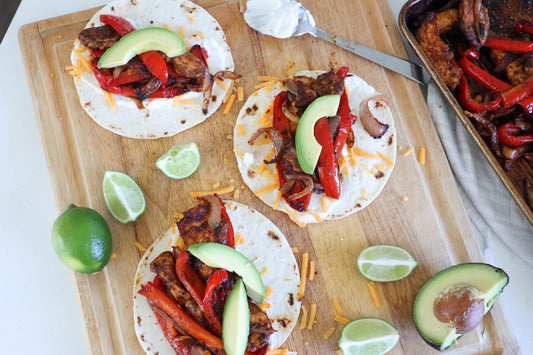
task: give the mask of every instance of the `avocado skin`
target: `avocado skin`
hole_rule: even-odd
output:
[[[459,334],[456,341],[445,347],[441,344],[435,343],[427,339],[423,331],[417,322],[416,311],[416,304],[418,299],[424,292],[428,284],[432,284],[438,281],[442,275],[445,275],[450,273],[459,274],[470,268],[474,268],[478,267],[483,268],[487,271],[497,273],[502,275],[506,282],[502,285],[497,294],[492,297],[493,301],[488,309],[485,310],[485,314],[491,310],[494,304],[494,301],[508,284],[509,282],[509,276],[504,270],[486,263],[470,262],[472,263],[464,263],[451,266],[438,272],[434,275],[422,286],[418,292],[413,309],[413,314],[417,331],[426,343],[433,348],[439,351],[443,351],[455,344],[465,334]]]

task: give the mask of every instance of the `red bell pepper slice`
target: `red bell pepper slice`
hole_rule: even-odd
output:
[[[503,98],[499,97],[492,101],[486,103],[482,103],[478,102],[471,97],[470,89],[467,81],[464,75],[460,77],[460,82],[458,87],[459,99],[461,103],[467,110],[475,112],[483,112],[496,109],[500,106],[502,99]]]
[[[340,174],[335,152],[333,145],[333,141],[329,126],[327,117],[321,117],[316,123],[314,129],[314,135],[318,142],[322,147],[316,167],[320,181],[324,189],[326,196],[336,199],[340,198]]]
[[[502,97],[502,101],[505,108],[509,107],[525,99],[530,96],[533,89],[533,75],[527,79],[520,84],[505,91],[501,93]]]
[[[197,58],[201,60],[204,65],[208,67],[207,62],[208,55],[206,50],[198,44],[194,44],[189,50],[190,53],[194,54]]]
[[[464,56],[460,58],[458,64],[466,74],[477,82],[493,92],[501,92],[510,89],[512,86],[509,84],[500,80],[476,65],[470,61],[467,57]]]
[[[520,133],[520,129],[512,122],[508,122],[499,126],[497,129],[499,141],[507,146],[516,147],[524,144],[533,142],[533,134],[525,135],[517,135]]]
[[[529,41],[523,41],[504,38],[487,38],[484,44],[484,46],[489,48],[502,50],[511,52],[522,53],[528,53],[533,51],[533,42]]]
[[[273,108],[273,127],[279,131],[283,138],[292,138],[291,136],[289,120],[283,112],[282,107],[287,98],[289,92],[285,91],[281,91],[274,99]],[[311,193],[309,193],[295,200],[289,200],[287,196],[283,196],[285,200],[293,209],[300,211],[306,210],[309,204],[311,197]],[[276,166],[278,173],[280,187],[284,184],[285,180],[283,175],[284,171],[284,168],[280,161],[276,162]],[[289,195],[297,193],[304,188],[298,180],[286,194]]]
[[[228,227],[227,234],[225,237],[226,243],[224,244],[230,247],[235,248],[235,241],[234,230],[226,208],[222,200],[218,194],[215,194],[216,198],[217,197],[221,204],[221,218],[225,220],[228,224]]]
[[[203,281],[200,277],[192,268],[189,253],[186,251],[181,251],[181,252],[176,259],[175,267],[176,273],[179,279],[183,285],[192,297],[197,303],[197,304],[202,305],[202,301],[205,293],[205,285]]]
[[[223,342],[221,338],[217,337],[199,325],[176,303],[163,291],[158,288],[150,281],[138,291],[140,294],[146,297],[177,323],[177,325],[191,336],[199,341],[212,351],[223,351]]]
[[[214,306],[217,303],[224,304],[230,288],[220,289],[222,285],[230,280],[228,272],[224,269],[219,269],[210,276],[207,284],[204,297],[202,303],[204,309],[204,313],[215,334],[221,336],[222,332],[222,325],[221,320],[216,314]]]
[[[100,20],[102,23],[110,25],[114,30],[120,34],[120,36],[123,36],[130,32],[134,31],[135,29],[131,23],[125,19],[121,17],[116,16],[107,14],[100,15]]]
[[[338,129],[335,136],[334,143],[334,148],[336,159],[338,160],[345,144],[350,131],[352,126],[357,120],[357,116],[353,115],[349,106],[348,96],[347,95],[346,90],[344,90],[341,96],[338,111],[338,115],[340,115],[340,121]],[[344,80],[348,72],[348,67],[341,67],[336,73]]]
[[[533,34],[533,26],[526,22],[517,22],[516,27],[516,33],[519,34],[523,32]]]
[[[112,75],[107,75],[97,67],[97,61],[91,61],[91,67],[96,78],[99,84],[102,89],[111,93],[132,97],[136,97],[137,95],[134,89],[130,87],[124,86],[115,86],[111,84],[114,79]]]

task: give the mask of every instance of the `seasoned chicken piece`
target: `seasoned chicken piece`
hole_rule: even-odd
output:
[[[318,96],[341,94],[344,92],[344,80],[340,76],[333,72],[329,72],[321,74],[317,77],[315,81],[311,84],[311,88],[316,92]]]
[[[454,55],[448,44],[443,41],[440,35],[457,27],[459,23],[459,14],[457,9],[449,9],[437,13],[433,13],[428,16],[422,24],[417,33],[417,39],[419,43],[438,73],[450,88],[454,89],[458,86],[462,71],[458,66],[454,59]]]
[[[111,26],[105,25],[104,26],[92,27],[84,29],[78,34],[78,38],[81,44],[92,50],[106,50],[118,41],[121,37],[119,33],[114,30]]]
[[[199,58],[190,52],[187,52],[183,54],[175,57],[169,58],[169,62],[176,73],[183,78],[192,79],[200,79],[208,74],[208,69]]]
[[[250,330],[247,351],[252,352],[259,350],[268,345],[270,336],[274,331],[271,324],[270,320],[266,314],[263,310],[259,308],[255,302],[249,300],[250,320]]]
[[[288,100],[294,104],[296,108],[300,109],[304,109],[312,102],[317,98],[317,93],[308,85],[301,80],[287,79],[286,82],[289,91]]]

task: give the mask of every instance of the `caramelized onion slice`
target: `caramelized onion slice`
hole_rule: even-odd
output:
[[[210,207],[210,214],[208,219],[208,223],[210,227],[214,230],[219,224],[221,219],[222,207],[221,200],[220,202],[219,198],[213,195],[207,195],[202,198]]]
[[[381,111],[387,109],[389,103],[387,99],[382,95],[377,96],[368,98],[361,103],[360,108],[360,116],[362,124],[365,129],[372,137],[377,138],[381,138],[385,134],[389,127],[389,125],[381,122],[376,118],[376,114]]]
[[[274,144],[275,150],[274,158],[269,161],[265,161],[266,164],[272,163],[278,160],[280,156],[283,146],[283,138],[277,129],[270,127],[264,127],[255,132],[250,138],[248,142],[250,145],[254,145],[258,138],[262,136],[263,134],[267,134],[270,138]]]

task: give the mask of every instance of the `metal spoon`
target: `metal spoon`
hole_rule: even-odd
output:
[[[426,71],[421,65],[351,42],[330,34],[322,30],[315,27],[315,22],[310,12],[298,2],[294,0],[249,0],[247,3],[247,9],[244,15],[245,20],[249,26],[261,33],[279,38],[285,38],[307,34],[320,38],[356,54],[404,76],[421,84],[427,84],[430,78]]]

